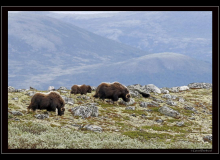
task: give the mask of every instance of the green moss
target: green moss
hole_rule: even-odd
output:
[[[169,134],[165,133],[157,134],[159,133],[152,133],[141,131],[126,131],[128,132],[124,132],[123,135],[129,136],[131,138],[136,138],[140,140],[149,140],[153,138],[158,139],[159,139],[163,140],[172,138],[173,136]]]
[[[184,127],[174,126],[161,125],[163,126],[156,125],[153,125],[151,126],[142,126],[143,129],[152,129],[156,131],[164,131],[171,132],[169,131],[175,132],[186,133],[189,132],[185,129],[182,128]]]

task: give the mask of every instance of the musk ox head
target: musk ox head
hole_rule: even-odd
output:
[[[131,97],[129,93],[124,96],[122,96],[122,98],[125,102],[129,102],[130,101],[130,97]]]
[[[62,108],[58,108],[58,115],[60,116],[64,115],[65,108],[64,107]]]

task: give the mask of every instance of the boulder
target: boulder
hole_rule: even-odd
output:
[[[160,107],[158,111],[162,114],[175,118],[180,118],[180,116],[179,112],[176,111],[166,106],[161,106],[163,107]]]
[[[17,116],[23,116],[23,113],[19,111],[11,111],[10,113]]]
[[[179,87],[173,87],[169,89],[170,92],[174,92],[175,93],[179,92]]]
[[[48,89],[48,91],[55,91],[55,90],[54,86],[49,86]]]
[[[120,104],[123,104],[127,106],[132,105],[135,103],[135,100],[132,98],[131,97],[129,102],[126,102],[122,100],[118,103]]]
[[[10,86],[8,86],[8,92],[15,92],[15,88]]]
[[[188,87],[191,89],[207,89],[212,88],[212,84],[210,83],[192,83],[188,84]]]
[[[56,90],[67,90],[67,88],[62,86],[58,89]]]
[[[127,88],[129,89],[129,93],[130,91],[132,95],[133,93],[134,97],[139,96],[136,92],[137,92],[142,95],[142,96],[146,98],[149,97],[150,97],[149,91],[147,90],[139,84],[134,84],[136,85],[129,85]]]
[[[28,91],[28,92],[24,94],[26,95],[32,96],[37,92],[34,91]]]
[[[166,103],[167,104],[172,106],[176,106],[177,104],[177,103],[169,99],[168,99]]]
[[[169,90],[163,89],[161,89],[161,93],[165,94],[169,94]]]
[[[34,116],[38,119],[42,119],[49,118],[49,115],[47,114],[38,114]]]
[[[181,86],[178,88],[180,92],[181,91],[189,90],[189,87],[187,86]]]
[[[61,96],[67,105],[67,103],[69,103],[74,104],[74,102],[73,98],[69,98],[65,96],[61,95]]]
[[[71,109],[70,110],[71,113],[75,116],[81,116],[83,118],[87,118],[91,116],[94,117],[98,117],[98,107],[94,105],[91,105],[91,104],[87,106],[78,106]]]
[[[147,91],[156,93],[160,94],[161,92],[161,90],[153,84],[150,84],[143,86],[144,90],[148,90]]]
[[[86,125],[82,128],[84,128],[91,131],[96,132],[102,132],[102,128],[98,126],[89,124]]]

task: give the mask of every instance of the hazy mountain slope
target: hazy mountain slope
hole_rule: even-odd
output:
[[[51,12],[47,13],[48,15],[76,25],[83,28],[102,36],[136,47],[149,52],[158,53],[166,51],[171,52],[179,53],[198,59],[205,61],[212,62],[212,13],[207,11],[203,12],[195,11],[191,12],[183,11],[184,12],[178,11],[163,12],[155,11],[140,11],[138,12],[116,12],[97,14],[71,14],[63,12],[62,13],[56,12]]]
[[[28,88],[31,86],[41,90],[45,90],[51,85],[56,88],[63,86],[69,88],[74,84],[87,84],[96,86],[103,82],[109,82],[118,81],[126,85],[138,83],[145,84],[153,83],[159,87],[169,87],[182,85],[186,85],[193,82],[204,82],[211,83],[212,75],[211,64],[193,59],[184,55],[172,53],[164,53],[150,54],[135,48],[102,37],[70,24],[65,23],[56,19],[42,15],[35,14],[13,13],[9,13],[8,26],[8,85],[17,88]]]

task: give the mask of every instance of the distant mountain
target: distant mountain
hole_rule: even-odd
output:
[[[149,54],[148,52],[105,38],[73,25],[41,14],[32,14],[32,12],[22,12],[20,13],[9,13],[8,20],[8,85],[17,88],[28,88],[31,86],[39,90],[45,90],[50,86],[58,87],[63,86],[69,88],[74,84],[87,84],[96,86],[103,82],[109,82],[118,81],[126,85],[139,83],[140,84],[154,84],[159,87],[169,87],[181,85],[186,85],[193,82],[204,82],[211,83],[212,79],[212,71],[211,64],[179,54],[173,53],[163,53]]]
[[[160,11],[141,11],[137,12],[133,11],[127,12],[108,12],[100,14],[71,14],[63,12],[62,13],[56,12],[47,12],[47,15],[78,26],[97,34],[108,38],[152,53],[169,52],[180,53],[191,57],[197,59],[205,61],[212,63],[212,12],[204,11],[168,11],[164,12]]]

